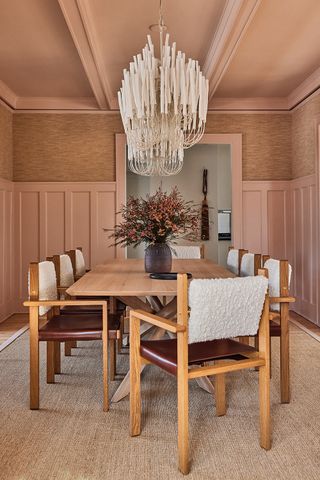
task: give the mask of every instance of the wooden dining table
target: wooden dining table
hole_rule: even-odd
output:
[[[140,309],[156,314],[165,318],[173,319],[176,315],[177,307],[176,297],[177,293],[177,280],[165,280],[151,279],[149,274],[144,271],[144,261],[140,259],[112,259],[96,266],[68,288],[67,292],[70,296],[105,297],[109,297],[119,300],[129,307],[136,309]],[[225,268],[207,259],[174,259],[172,266],[172,272],[191,273],[193,279],[200,278],[229,278],[235,275]],[[128,372],[113,396],[111,402],[117,402],[130,393],[129,376]],[[145,334],[150,328],[149,339],[158,339],[164,336],[165,332],[161,329],[155,328],[146,323],[142,328],[141,334]],[[213,394],[213,386],[209,378],[203,377],[198,379],[198,386]],[[169,302],[163,302],[164,297]]]

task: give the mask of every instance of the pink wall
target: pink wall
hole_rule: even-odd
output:
[[[58,254],[75,247],[82,246],[88,268],[109,258],[115,258],[117,254],[116,248],[112,246],[112,241],[108,238],[110,233],[103,230],[105,229],[112,230],[116,220],[116,186],[115,182],[77,183],[49,183],[29,182],[27,183],[15,183],[15,254],[16,258],[15,273],[15,282],[18,300],[17,311],[21,310],[23,301],[27,295],[27,273],[29,262],[41,260],[54,254]]]
[[[291,292],[297,299],[292,308],[293,310],[315,323],[320,325],[319,316],[317,312],[317,280],[319,272],[317,248],[316,195],[316,174],[289,181],[243,182],[243,210],[242,214],[243,228],[243,247],[257,253],[268,254],[275,258],[282,259],[288,259],[292,265],[293,269]]]
[[[13,182],[1,179],[0,180],[0,321],[2,321],[13,313],[15,310],[14,272],[13,235],[13,190],[14,186]]]
[[[16,311],[22,311],[22,301],[27,297],[27,269],[30,261],[36,261],[77,246],[83,247],[88,267],[97,264],[107,258],[122,257],[124,252],[111,246],[112,241],[108,237],[110,232],[104,232],[104,228],[111,230],[116,222],[116,214],[123,199],[115,182],[79,183],[14,183],[0,179],[0,321]],[[317,324],[317,278],[318,274],[316,208],[316,176],[312,175],[291,181],[246,181],[242,183],[242,246],[256,253],[267,253],[276,258],[288,258],[293,266],[292,293],[298,298],[293,309]]]
[[[293,308],[298,313],[320,325],[319,316],[317,313],[317,300],[318,290],[317,281],[319,274],[319,263],[317,243],[316,198],[316,175],[314,174],[291,181],[292,209],[292,237],[291,241],[292,247],[292,261],[295,273],[293,277],[293,291],[297,300]]]

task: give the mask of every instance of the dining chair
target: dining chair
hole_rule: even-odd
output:
[[[173,245],[171,249],[172,253],[172,257],[178,259],[203,259],[204,257],[204,246],[203,244],[201,245]]]
[[[261,268],[261,254],[245,253],[242,256],[240,266],[240,277],[254,276],[258,275],[259,268],[260,270]]]
[[[66,290],[74,283],[75,279],[79,279],[87,271],[85,268],[81,249],[79,246],[77,249],[68,251],[66,254],[52,256],[56,271],[58,282],[58,288],[61,294],[65,296],[66,295]],[[122,345],[123,327],[123,309],[118,309],[114,298],[98,297],[98,299],[108,301],[109,306],[108,311],[110,321],[120,322],[116,338],[109,338],[110,374],[110,379],[113,381],[116,375],[116,369],[117,357],[116,344],[118,344],[118,351],[120,351],[120,345]],[[89,314],[99,313],[99,307],[91,307],[89,310],[88,307],[71,307],[67,306],[62,310],[67,314],[74,314],[75,310],[80,313],[91,313]],[[65,342],[65,355],[70,357],[73,348],[77,347],[76,342]],[[76,265],[77,257],[81,259],[80,263],[81,269],[76,270]],[[77,297],[78,300],[89,300],[93,297],[80,296],[82,297]],[[82,254],[77,256],[77,252]]]
[[[141,406],[140,373],[142,365],[150,363],[177,377],[178,396],[178,443],[179,469],[186,475],[189,471],[188,430],[188,380],[210,375],[215,375],[216,414],[220,416],[226,414],[225,389],[225,373],[255,367],[259,367],[260,423],[260,446],[266,449],[271,448],[270,425],[269,329],[269,300],[267,292],[268,281],[260,270],[261,275],[253,277],[226,279],[200,279],[192,280],[188,291],[187,275],[178,274],[177,295],[177,323],[140,310],[130,311],[130,436],[141,435]],[[177,339],[147,340],[140,340],[140,321],[147,322],[177,335]],[[254,335],[259,331],[259,350],[231,339],[238,336]],[[216,363],[208,365],[212,360]]]
[[[76,249],[72,249],[66,252],[69,256],[71,261],[74,273],[74,277],[76,281],[77,280],[83,276],[86,272],[90,271],[90,270],[86,268],[85,259],[83,254],[82,247],[77,247]]]
[[[240,267],[242,258],[244,254],[248,253],[248,250],[242,249],[236,249],[233,247],[229,247],[227,259],[227,269],[233,273],[237,276],[241,275],[240,274]]]
[[[57,287],[57,279],[54,264],[50,260],[37,263],[29,263],[29,300],[24,302],[24,306],[29,307],[30,338],[30,409],[39,409],[39,342],[43,341],[47,342],[47,383],[55,383],[56,348],[61,342],[79,340],[79,341],[102,340],[103,344],[103,410],[107,411],[109,407],[108,392],[108,338],[116,335],[118,326],[109,324],[107,304],[104,300],[60,300]],[[66,306],[98,306],[102,309],[100,315],[81,314],[67,315],[61,314],[60,308]]]
[[[292,268],[287,260],[278,260],[270,258],[263,264],[268,273],[269,283],[270,307],[270,337],[280,337],[280,379],[281,403],[290,403],[290,364],[289,341],[289,304],[295,301],[295,298],[289,295],[292,272]]]

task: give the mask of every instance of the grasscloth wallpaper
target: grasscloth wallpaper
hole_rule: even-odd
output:
[[[320,123],[320,93],[302,106],[295,110],[292,115],[292,178],[298,178],[315,173],[316,146],[317,146],[315,131],[315,124],[316,118]]]
[[[14,154],[14,181],[100,181],[115,181],[115,143],[114,134],[123,131],[119,115],[87,114],[15,114],[14,119],[14,132],[13,136]]]
[[[242,133],[243,149],[243,180],[287,180],[291,179],[291,116],[288,114],[209,114],[207,120],[206,133]]]
[[[0,178],[8,180],[12,180],[13,176],[13,170],[12,147],[12,114],[10,111],[0,104]]]
[[[14,181],[115,181],[115,155],[114,134],[123,132],[120,115],[86,114],[31,114],[14,114]],[[269,180],[273,179],[286,180],[291,178],[291,116],[284,114],[210,114],[208,117],[206,133],[243,133],[243,180]]]

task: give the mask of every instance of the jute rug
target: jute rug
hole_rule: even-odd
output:
[[[176,388],[174,379],[154,367],[148,367],[143,374],[143,429],[140,438],[130,438],[128,434],[129,412],[128,398],[113,405],[109,413],[102,413],[101,364],[101,346],[99,342],[82,344],[72,357],[63,358],[63,372],[56,385],[45,385],[44,350],[42,348],[41,410],[31,412],[28,407],[28,332],[0,353],[0,478],[7,480],[42,480],[51,479],[66,480],[181,479],[182,475],[177,470],[177,457]],[[228,416],[216,418],[213,397],[198,388],[194,382],[190,382],[190,446],[192,466],[188,479],[215,480],[293,480],[320,480],[320,343],[294,326],[291,332],[292,369],[292,404],[283,406],[279,402],[278,338],[273,340],[272,414],[273,420],[273,448],[267,453],[259,447],[258,392],[258,377],[255,371],[233,374],[228,377]],[[120,356],[119,371],[126,372],[128,356]],[[116,381],[112,386],[113,391],[120,382]]]

